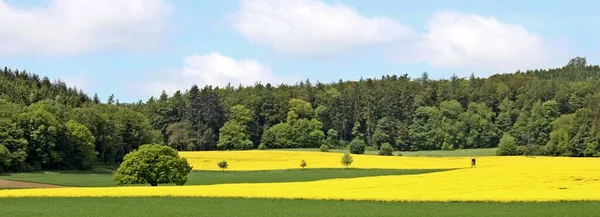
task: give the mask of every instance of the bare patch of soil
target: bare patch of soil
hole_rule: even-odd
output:
[[[21,188],[60,188],[65,186],[61,186],[48,184],[35,183],[29,182],[13,181],[0,179],[0,189],[7,189],[16,188],[14,189]]]

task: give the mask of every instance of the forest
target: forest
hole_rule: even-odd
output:
[[[131,103],[120,103],[113,95],[106,100],[99,99],[97,95],[91,97],[61,81],[53,81],[35,74],[6,67],[0,71],[0,172],[72,169],[88,170],[100,165],[117,165],[123,160],[124,155],[144,144],[163,144],[178,150],[217,150],[301,148],[318,148],[325,145],[331,148],[346,148],[351,145],[361,145],[373,149],[390,146],[398,151],[446,150],[498,147],[497,155],[541,155],[583,157],[600,157],[600,74],[600,66],[587,64],[585,57],[576,57],[560,68],[521,71],[482,78],[472,76],[463,79],[454,75],[447,79],[430,79],[426,72],[417,78],[409,78],[407,74],[329,83],[312,82],[308,80],[291,85],[256,84],[251,86],[199,87],[195,85],[170,95],[165,92],[158,97]]]

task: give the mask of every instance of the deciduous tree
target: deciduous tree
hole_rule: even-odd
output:
[[[187,181],[187,176],[192,168],[184,157],[179,157],[177,151],[167,146],[155,145],[151,144],[141,145],[138,149],[127,154],[115,174],[115,181],[118,185],[131,184],[149,184],[152,186],[157,186],[160,184],[167,184],[184,185]]]

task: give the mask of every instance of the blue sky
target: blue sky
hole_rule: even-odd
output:
[[[164,89],[170,92],[188,89],[192,84],[205,85],[243,84],[248,85],[256,82],[289,83],[307,79],[324,82],[382,76],[388,74],[408,74],[414,78],[426,71],[434,78],[448,78],[454,73],[465,77],[473,73],[482,77],[497,73],[513,72],[519,69],[559,67],[575,56],[584,56],[594,65],[600,54],[600,17],[595,13],[600,4],[595,1],[470,1],[316,0],[113,0],[94,1],[74,0],[0,0],[0,64],[14,68],[23,69],[55,79],[62,79],[90,94],[97,93],[105,100],[112,93],[123,102],[131,102],[157,95]]]

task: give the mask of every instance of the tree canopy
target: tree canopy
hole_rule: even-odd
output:
[[[427,72],[416,78],[409,78],[407,74],[327,83],[301,81],[294,84],[257,84],[249,86],[200,87],[193,85],[172,93],[163,92],[160,96],[132,103],[121,103],[114,94],[103,101],[95,94],[91,97],[59,80],[55,81],[22,70],[0,69],[0,167],[7,172],[66,169],[89,169],[97,165],[119,165],[126,154],[137,149],[143,144],[164,144],[176,150],[253,149],[261,145],[269,149],[286,148],[317,148],[325,144],[331,148],[347,148],[351,140],[360,139],[371,150],[379,150],[386,142],[398,151],[443,150],[496,147],[508,133],[514,139],[518,153],[581,157],[599,156],[600,148],[600,66],[589,64],[585,57],[575,57],[562,67],[549,69],[538,69],[493,75],[484,79],[474,76],[431,79]]]
[[[184,185],[187,181],[187,176],[190,172],[192,168],[185,158],[179,157],[177,151],[167,146],[161,145],[147,144],[141,146],[137,149],[125,155],[124,160],[117,170],[114,176],[115,181],[118,185],[129,184],[149,184],[152,186],[158,186],[158,184],[167,184]]]

